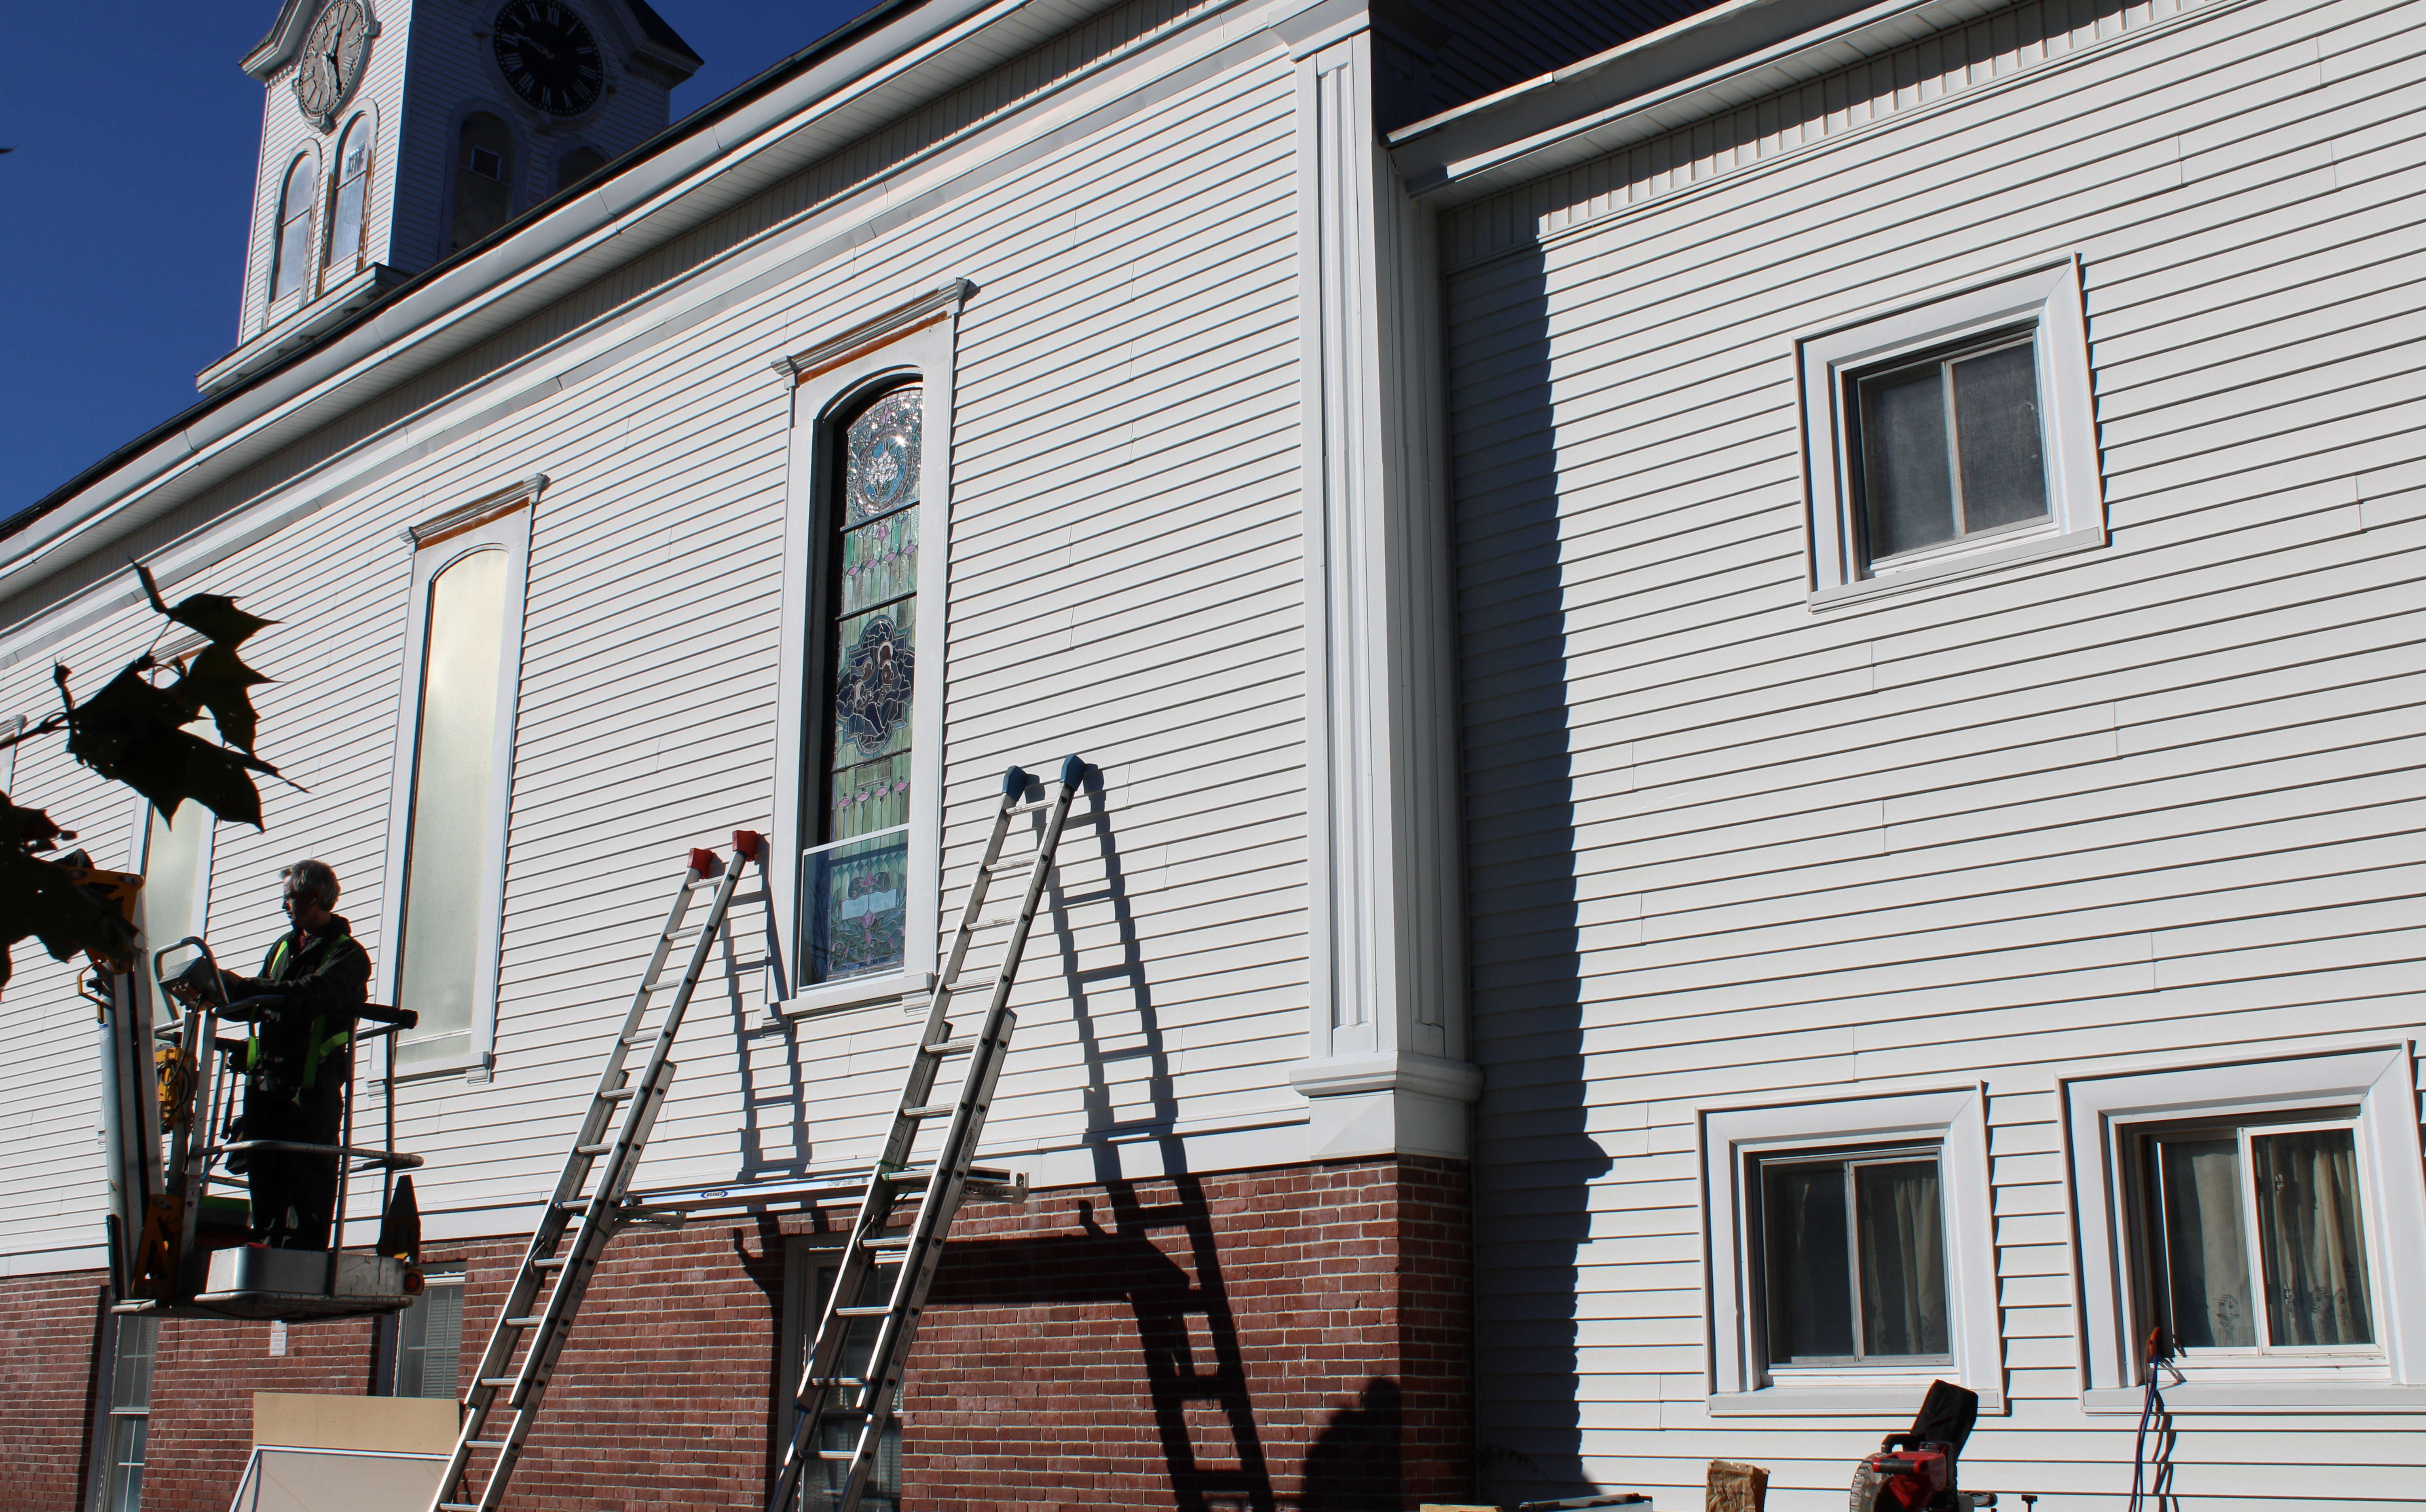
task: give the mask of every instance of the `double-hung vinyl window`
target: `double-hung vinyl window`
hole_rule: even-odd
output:
[[[388,892],[382,985],[392,1002],[419,1015],[418,1025],[390,1041],[397,1073],[486,1068],[493,1043],[507,829],[531,514],[542,479],[532,479],[412,527],[412,594],[389,832]]]

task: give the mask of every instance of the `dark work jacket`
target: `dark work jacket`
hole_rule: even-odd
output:
[[[229,999],[275,994],[279,1001],[225,1015],[255,1025],[244,1058],[250,1092],[312,1102],[332,1102],[349,1068],[351,1037],[359,1010],[365,1002],[372,963],[352,937],[348,920],[334,915],[299,953],[293,930],[271,945],[257,979],[226,973]]]

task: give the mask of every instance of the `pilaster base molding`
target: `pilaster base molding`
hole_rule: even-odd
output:
[[[1291,1071],[1291,1085],[1314,1103],[1308,1122],[1308,1155],[1322,1160],[1400,1153],[1468,1159],[1468,1106],[1482,1091],[1482,1072],[1471,1064],[1407,1052],[1311,1059]]]

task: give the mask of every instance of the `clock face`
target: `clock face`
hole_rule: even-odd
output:
[[[332,0],[315,20],[304,40],[293,85],[299,110],[325,130],[334,127],[334,115],[361,79],[373,29],[364,0]]]
[[[557,0],[509,0],[495,21],[493,44],[495,58],[510,86],[524,100],[554,116],[568,117],[581,114],[598,102],[605,86],[605,60],[593,33],[575,12]]]

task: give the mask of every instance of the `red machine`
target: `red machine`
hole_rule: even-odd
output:
[[[1868,1456],[1857,1469],[1852,1484],[1849,1512],[1972,1512],[1996,1505],[1995,1493],[1965,1493],[1957,1488],[1958,1456],[1978,1418],[1978,1394],[1943,1381],[1933,1382],[1910,1430],[1884,1438],[1880,1452]]]

